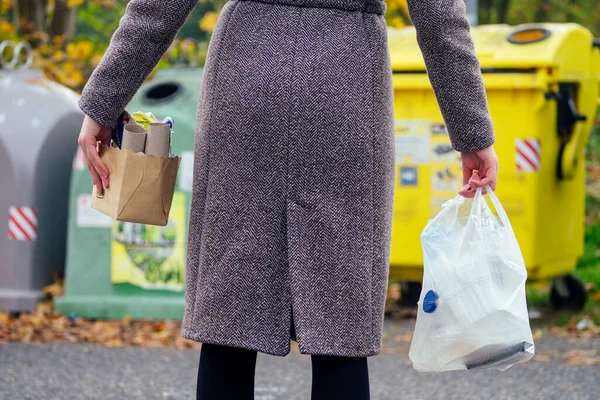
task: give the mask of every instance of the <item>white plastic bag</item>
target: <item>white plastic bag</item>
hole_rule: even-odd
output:
[[[487,186],[487,192],[499,216],[494,215],[485,200],[482,189],[478,189],[474,199],[467,199],[459,195],[444,204],[440,213],[432,219],[421,234],[424,257],[424,275],[415,330],[410,349],[409,356],[415,369],[422,371],[443,371],[494,367],[503,371],[520,362],[525,362],[534,356],[534,346],[526,303],[525,284],[527,273],[522,254],[507,216],[496,195]]]

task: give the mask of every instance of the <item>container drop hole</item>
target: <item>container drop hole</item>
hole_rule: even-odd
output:
[[[174,100],[182,91],[183,87],[179,83],[173,82],[162,82],[154,85],[148,88],[144,93],[142,99],[144,103],[149,104],[154,104],[168,102]]]

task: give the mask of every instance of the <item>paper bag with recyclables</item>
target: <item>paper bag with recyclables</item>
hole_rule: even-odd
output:
[[[119,221],[165,226],[167,222],[175,189],[177,174],[181,159],[179,156],[173,157],[157,157],[116,148],[100,145],[99,150],[101,159],[108,169],[109,173],[110,185],[105,189],[103,194],[98,194],[94,185],[92,196],[92,207],[112,218]]]

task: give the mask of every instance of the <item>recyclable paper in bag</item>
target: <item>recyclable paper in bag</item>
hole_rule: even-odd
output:
[[[173,197],[177,174],[181,157],[157,157],[116,148],[101,145],[99,149],[101,159],[108,169],[110,184],[103,194],[99,195],[94,185],[92,196],[92,207],[118,221],[138,223],[162,226],[166,225]]]

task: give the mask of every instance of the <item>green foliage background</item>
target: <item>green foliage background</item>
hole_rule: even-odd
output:
[[[600,2],[597,0],[479,0],[479,15],[480,23],[507,23],[513,25],[522,23],[537,22],[573,22],[581,24],[591,30],[596,36],[600,35]]]
[[[76,9],[75,34],[68,38],[54,37],[46,31],[36,32],[24,32],[16,20],[15,6],[20,0],[0,0],[0,41],[6,39],[18,40],[25,39],[36,43],[36,61],[34,67],[42,69],[49,78],[65,84],[77,91],[81,90],[109,44],[111,36],[117,28],[129,0],[45,0],[41,3],[47,5],[48,21],[52,16],[56,2],[63,2]],[[518,24],[532,22],[575,22],[587,26],[595,35],[600,35],[600,0],[479,0],[479,19],[481,24],[498,23]],[[161,68],[184,64],[203,65],[211,34],[219,12],[226,0],[200,0],[180,30],[177,38],[157,68]],[[406,0],[386,0],[387,6],[386,19],[390,26],[400,27],[410,24]]]

